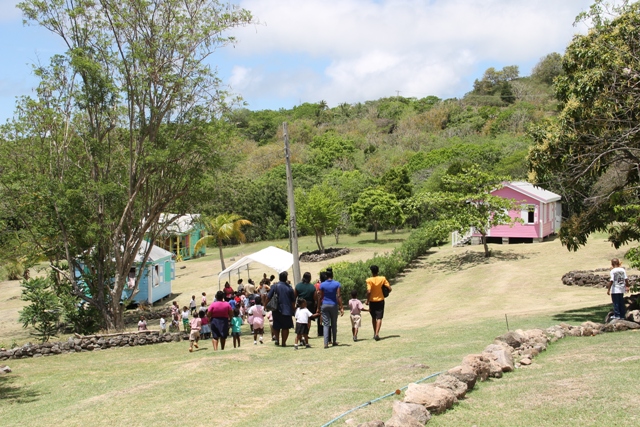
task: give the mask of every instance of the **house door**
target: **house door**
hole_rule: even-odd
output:
[[[554,205],[554,209],[555,213],[554,218],[554,232],[556,232],[557,233],[560,229],[562,220],[562,216],[561,203],[557,201]]]

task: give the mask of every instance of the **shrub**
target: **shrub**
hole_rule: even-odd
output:
[[[362,233],[362,229],[354,225],[349,225],[346,230],[347,234],[354,237],[358,236]]]
[[[24,328],[31,326],[36,330],[30,334],[37,337],[43,342],[48,341],[51,336],[55,336],[58,330],[58,325],[61,315],[62,309],[60,301],[53,288],[53,284],[50,278],[33,278],[35,279],[24,280],[21,285],[23,287],[21,299],[30,303],[19,313],[19,320],[23,325]]]
[[[415,259],[425,254],[431,247],[439,245],[446,240],[447,234],[445,227],[441,227],[438,222],[433,221],[424,224],[418,228],[398,247],[390,253],[382,255],[376,255],[371,259],[365,262],[361,261],[353,262],[342,262],[332,265],[335,276],[339,278],[342,285],[342,295],[349,295],[352,289],[357,290],[359,296],[364,296],[366,292],[366,280],[370,275],[369,265],[378,265],[381,273],[391,282]]]

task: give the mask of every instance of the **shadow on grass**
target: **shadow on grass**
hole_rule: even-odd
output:
[[[611,309],[611,304],[604,304],[606,305],[601,305],[565,311],[557,314],[553,316],[553,319],[560,322],[581,323],[588,321],[599,323],[603,323],[607,315]]]
[[[522,254],[497,250],[491,250],[491,254],[488,258],[484,256],[484,252],[468,251],[461,254],[457,254],[439,259],[429,264],[441,271],[455,272],[481,265],[485,265],[497,262],[506,261],[514,261],[529,258],[529,254]]]
[[[12,403],[29,403],[37,400],[37,398],[40,394],[25,387],[21,387],[13,385],[17,377],[8,374],[0,376],[0,402],[5,401]]]
[[[361,240],[356,243],[360,244],[380,244],[401,243],[405,241],[407,239],[401,239],[397,238],[399,239],[387,239],[369,240]]]
[[[379,338],[381,341],[384,340],[396,338],[400,338],[402,336],[398,335],[389,335],[385,336],[380,336],[380,338]]]

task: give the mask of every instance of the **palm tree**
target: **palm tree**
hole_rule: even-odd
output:
[[[223,242],[235,239],[241,242],[246,242],[246,237],[240,227],[247,225],[253,225],[250,221],[242,218],[237,214],[232,213],[228,214],[221,214],[214,218],[205,218],[203,222],[208,234],[197,241],[193,251],[196,253],[201,249],[203,245],[207,245],[214,242],[218,245],[222,270],[226,269],[222,249]]]

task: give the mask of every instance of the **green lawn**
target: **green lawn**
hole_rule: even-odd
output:
[[[366,314],[360,342],[352,343],[348,317],[339,318],[339,348],[322,349],[320,339],[312,338],[313,349],[278,348],[269,343],[255,347],[245,334],[241,349],[230,348],[214,353],[206,341],[198,352],[188,353],[188,343],[175,343],[33,359],[8,361],[15,373],[0,377],[0,426],[56,425],[76,426],[151,425],[285,426],[319,426],[354,407],[432,374],[456,366],[466,354],[479,352],[497,336],[506,331],[505,313],[511,329],[549,326],[565,321],[576,325],[587,320],[600,320],[610,304],[603,290],[562,286],[559,279],[565,271],[606,266],[608,258],[621,255],[602,239],[594,239],[583,252],[569,253],[555,241],[531,245],[493,246],[497,256],[487,261],[476,255],[482,248],[442,248],[434,250],[396,284],[387,306],[380,342],[373,341]],[[430,425],[442,426],[597,425],[635,426],[639,398],[635,383],[640,362],[640,332],[625,332],[586,338],[568,338],[551,345],[531,366],[481,384],[454,409],[431,420]],[[347,415],[358,422],[389,418],[394,396]]]

